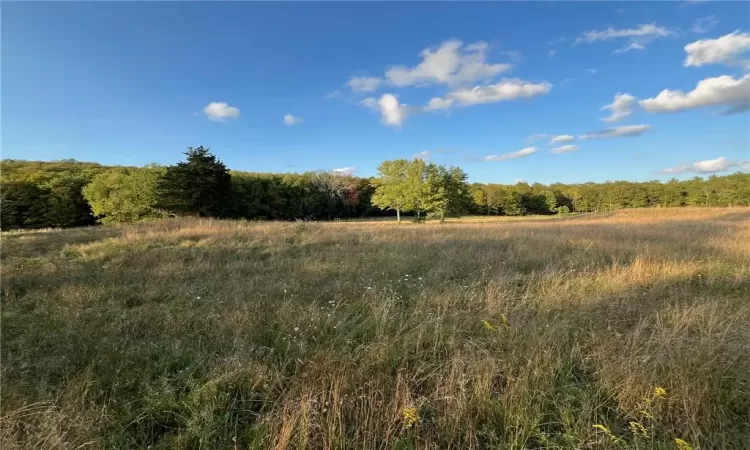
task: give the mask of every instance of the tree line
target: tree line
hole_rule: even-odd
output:
[[[447,167],[417,159],[385,161],[378,168],[377,177],[364,178],[324,171],[278,174],[231,171],[205,147],[187,149],[185,160],[170,166],[116,167],[66,160],[50,162],[7,160],[0,161],[0,227],[4,230],[14,229],[82,226],[111,222],[131,222],[173,216],[192,216],[265,220],[328,220],[393,215],[399,220],[407,213],[416,220],[473,214],[499,215],[558,214],[611,211],[626,208],[700,206],[750,206],[750,174],[744,173],[686,180],[568,184],[529,184],[521,182],[514,185],[469,183],[467,175],[459,167]]]

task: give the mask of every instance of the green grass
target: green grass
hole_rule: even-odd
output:
[[[699,449],[743,449],[750,438],[750,209],[682,209],[628,211],[610,215],[538,220],[438,223],[259,223],[187,219],[81,229],[2,234],[2,448],[302,449],[462,449],[466,448],[533,449],[674,449],[676,437]],[[667,390],[663,398],[653,393],[658,386]],[[611,436],[592,425],[604,425]]]

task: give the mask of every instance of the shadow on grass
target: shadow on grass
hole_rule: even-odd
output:
[[[4,400],[11,405],[52,398],[66,390],[71,380],[90,370],[97,381],[87,395],[93,409],[108,405],[111,438],[124,447],[158,445],[163,447],[205,445],[230,448],[233,435],[241,446],[250,446],[262,431],[258,417],[274,408],[301,383],[303,372],[312,362],[334,355],[342,363],[329,368],[331,377],[347,363],[361,368],[348,374],[356,384],[374,383],[389,397],[396,388],[392,373],[415,371],[420,362],[443,375],[443,361],[426,356],[471,351],[467,343],[482,331],[471,329],[454,342],[426,342],[431,354],[406,339],[427,320],[419,313],[419,298],[394,311],[393,320],[384,329],[393,336],[393,347],[409,348],[410,355],[396,354],[389,362],[393,367],[373,367],[357,349],[376,337],[377,321],[358,316],[356,333],[323,335],[323,340],[308,339],[299,350],[284,350],[283,335],[290,334],[290,317],[268,302],[280,302],[284,280],[292,277],[304,280],[294,301],[302,316],[308,304],[345,300],[351,307],[340,312],[354,316],[374,310],[363,295],[355,296],[359,275],[350,271],[383,267],[375,281],[382,284],[417,267],[427,273],[457,250],[478,256],[461,261],[454,273],[440,272],[432,295],[465,283],[490,283],[495,273],[483,275],[483,253],[499,263],[511,250],[517,253],[509,270],[533,278],[552,260],[569,256],[579,269],[616,263],[627,266],[643,256],[638,243],[648,243],[652,259],[688,263],[713,258],[740,263],[747,260],[710,245],[712,239],[731,238],[735,228],[692,223],[644,224],[637,231],[626,225],[576,223],[532,236],[549,254],[523,254],[524,233],[494,240],[453,237],[432,242],[428,237],[413,245],[375,243],[337,246],[347,235],[316,243],[295,238],[273,253],[273,259],[291,262],[284,272],[266,264],[266,249],[249,247],[178,247],[144,248],[120,256],[118,272],[102,270],[100,258],[72,267],[68,274],[52,276],[15,275],[3,280],[3,350]],[[637,341],[638,335],[629,335],[647,320],[656,331],[658,317],[673,308],[695,304],[697,299],[726,298],[730,305],[727,315],[740,310],[750,291],[750,279],[723,277],[720,283],[682,276],[634,283],[624,290],[606,293],[585,305],[565,303],[548,311],[528,311],[516,344],[524,357],[538,346],[571,356],[555,371],[554,382],[544,396],[546,412],[540,431],[563,436],[568,418],[586,413],[580,403],[599,382],[601,363],[588,353],[616,333]],[[697,425],[705,448],[731,448],[726,440],[750,434],[746,421],[750,399],[736,385],[729,386],[735,398],[730,405],[719,403],[722,393],[712,393],[704,412],[676,408],[668,427],[677,435],[686,435]],[[225,379],[217,369],[233,358],[240,358],[238,367],[269,367],[275,379],[267,388]],[[629,417],[619,409],[614,393],[607,393],[600,414],[627,432]],[[234,278],[264,278],[269,286],[242,298],[226,298],[223,294],[242,295],[231,286]],[[63,300],[64,292],[86,292],[99,287],[75,312],[45,303]],[[214,296],[201,301],[173,286],[192,281],[210,281]],[[671,360],[654,363],[632,361],[649,378],[669,371]],[[449,311],[448,319],[477,325],[482,317],[472,308]],[[359,410],[349,409],[342,420],[355,425],[342,432],[354,440],[356,426],[365,423]],[[713,376],[737,380],[745,363],[741,366],[717,365]],[[39,240],[37,251],[59,251],[58,237]],[[438,381],[422,382],[409,388],[430,397]],[[494,429],[512,428],[513,418],[498,412]],[[407,298],[417,291],[400,280],[395,294]],[[369,263],[361,257],[369,251],[394,257]],[[248,266],[231,273],[224,266],[235,260],[248,261]],[[105,232],[94,239],[75,234],[80,244],[113,236]],[[527,445],[544,446],[541,433],[527,438]],[[488,358],[515,359],[510,354],[496,354],[482,348]],[[448,437],[437,445],[448,449],[459,437]],[[502,445],[504,437],[500,431],[487,443]],[[645,357],[665,351],[644,346]],[[681,353],[693,339],[686,329]],[[54,287],[40,297],[39,283]],[[731,215],[727,222],[744,222],[743,216]],[[362,266],[346,267],[343,261],[355,261]],[[99,256],[109,262],[113,255],[105,253]],[[171,261],[181,262],[172,266],[159,267]],[[232,321],[240,314],[247,322]],[[592,239],[592,228],[602,237]],[[681,414],[694,416],[689,423]],[[440,410],[447,418],[452,411]],[[712,417],[718,410],[725,416]]]

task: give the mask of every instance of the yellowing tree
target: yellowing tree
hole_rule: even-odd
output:
[[[400,221],[401,213],[411,211],[414,205],[412,193],[407,173],[410,162],[404,159],[386,161],[378,166],[378,178],[374,181],[375,191],[371,200],[372,204],[384,209],[391,209],[396,211],[397,215],[397,221]]]

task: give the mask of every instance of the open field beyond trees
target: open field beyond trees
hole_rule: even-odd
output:
[[[741,449],[750,447],[750,208],[668,208],[535,220],[433,223],[357,222],[253,222],[181,219],[63,230],[11,232],[2,235],[2,449],[148,448],[157,449],[544,449]]]

